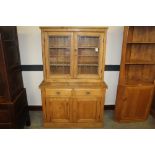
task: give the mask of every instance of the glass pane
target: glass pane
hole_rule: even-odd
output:
[[[51,74],[70,74],[70,58],[71,42],[71,38],[68,36],[50,36],[49,39],[49,54],[50,70]]]
[[[89,47],[98,47],[99,45],[99,37],[93,36],[79,36],[78,39],[78,46],[81,47],[86,47],[84,46]]]
[[[55,48],[60,47],[58,48],[62,47],[66,47],[64,48],[69,47],[70,47],[70,39],[72,39],[68,36],[50,36],[49,39],[49,46],[52,47],[57,47]]]
[[[78,74],[98,74],[98,67],[99,51],[99,37],[93,36],[78,36]]]

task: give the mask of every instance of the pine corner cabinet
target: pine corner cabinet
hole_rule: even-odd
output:
[[[99,128],[103,126],[103,119],[104,101],[106,89],[107,87],[104,81],[104,66],[106,39],[107,27],[41,27],[42,40],[42,44],[44,71],[44,79],[40,86],[42,96],[42,100],[44,123],[44,127],[51,128]]]
[[[119,83],[118,87],[116,100],[115,119],[120,122],[142,121],[146,120],[150,112],[151,102],[152,104],[154,93],[155,68],[155,27],[149,26],[130,26],[124,28],[124,35],[122,51],[122,55],[120,72]]]

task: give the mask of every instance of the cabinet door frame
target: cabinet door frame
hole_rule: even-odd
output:
[[[119,101],[116,107],[117,109],[117,111],[116,118],[121,121],[121,120],[124,121],[142,120],[146,119],[149,113],[149,111],[151,104],[153,96],[154,89],[153,86],[133,86],[125,85],[120,87],[122,87],[122,89],[123,93],[121,97],[120,96],[121,90],[120,92],[117,96],[118,99],[119,97]],[[130,116],[125,116],[127,107],[125,106],[130,106],[132,104],[133,104],[137,107],[139,104],[138,105],[139,98],[139,94],[142,90],[146,90],[144,89],[148,89],[148,91],[150,91],[149,99],[147,103],[146,102],[146,107],[145,112],[143,116],[137,116],[136,113],[138,112],[132,112],[131,116],[129,115]],[[129,92],[133,89],[136,89],[133,91],[136,91],[135,98],[133,95],[134,100],[138,102],[136,102],[138,104],[135,104],[135,102],[132,103],[131,103],[128,101],[129,95],[131,96]],[[131,110],[131,106],[130,108],[129,110]]]
[[[47,122],[60,123],[68,123],[72,122],[72,98],[70,97],[46,97],[46,99],[44,107],[44,111],[45,115],[44,114],[45,119]],[[59,104],[55,102],[57,102],[61,100],[61,101],[66,100],[68,100],[68,107],[67,105],[68,111],[68,119],[56,119],[52,118],[52,116],[51,117],[51,118],[49,122],[48,119],[50,118],[47,118],[51,116],[46,116],[49,115],[53,115],[53,114],[50,110],[49,112],[49,107],[47,110],[47,104],[51,104],[52,105],[50,105],[52,109],[54,109],[52,104],[53,104],[52,102],[54,102],[54,105],[55,104]],[[51,103],[49,103],[50,101]]]
[[[77,96],[74,98],[73,105],[73,122],[80,123],[88,123],[99,122],[103,121],[103,108],[104,110],[103,104],[103,100],[102,102],[103,98],[102,97],[90,96],[92,97],[86,96]],[[79,113],[78,108],[78,102],[80,102],[81,101],[88,101],[86,102],[92,101],[96,102],[96,107],[95,118],[93,119],[94,118],[90,119],[79,119],[78,117]]]
[[[105,58],[105,53],[106,37],[106,33],[92,32],[74,32],[74,78],[83,79],[87,79],[85,78],[90,79],[90,78],[97,79],[103,79],[104,77],[103,73],[105,66],[105,62],[104,64]],[[90,36],[99,37],[99,47],[98,64],[98,74],[96,75],[89,74],[85,74],[79,75],[78,72],[78,36]]]
[[[56,79],[57,78],[59,79],[64,78],[68,79],[72,77],[73,77],[73,60],[72,62],[73,58],[73,32],[45,32],[44,35],[45,33],[44,40],[44,44],[43,48],[44,46],[43,52],[44,50],[43,56],[43,60],[45,68],[44,69],[45,75],[44,75],[46,80],[48,81],[52,81],[52,79]],[[48,40],[49,36],[70,36],[71,40],[70,53],[70,74],[64,75],[66,74],[55,74],[55,75],[50,73],[49,60],[49,44]]]

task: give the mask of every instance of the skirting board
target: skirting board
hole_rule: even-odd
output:
[[[42,111],[42,106],[37,106],[29,105],[29,110],[32,111]],[[105,105],[104,108],[106,110],[114,110],[115,109],[115,105]]]
[[[23,65],[21,66],[22,70],[23,71],[43,71],[43,65]],[[105,65],[105,71],[120,71],[120,65]]]

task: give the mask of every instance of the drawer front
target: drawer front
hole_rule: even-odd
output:
[[[51,96],[58,97],[65,96],[69,96],[67,97],[71,96],[71,94],[72,90],[70,89],[46,89],[46,96]]]
[[[101,89],[76,89],[75,92],[76,96],[102,96],[103,94],[103,90]]]

